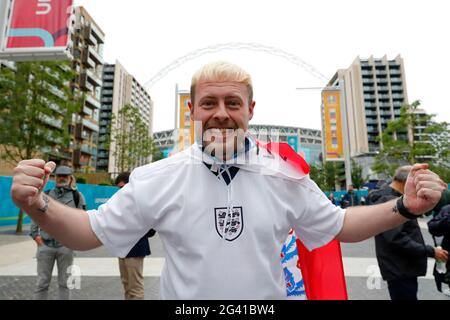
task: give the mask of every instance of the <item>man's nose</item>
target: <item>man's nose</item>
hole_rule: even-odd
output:
[[[216,112],[215,112],[213,117],[217,120],[223,122],[229,119],[229,116],[224,101],[220,101],[218,105],[218,108],[216,108]]]

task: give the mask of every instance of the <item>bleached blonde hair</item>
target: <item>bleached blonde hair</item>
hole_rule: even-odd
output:
[[[250,105],[253,100],[253,87],[252,80],[250,74],[240,67],[234,64],[228,62],[221,61],[210,63],[204,66],[194,74],[191,84],[191,101],[194,105],[195,97],[195,92],[197,84],[201,82],[236,82],[241,83],[247,86],[248,92],[248,101]]]

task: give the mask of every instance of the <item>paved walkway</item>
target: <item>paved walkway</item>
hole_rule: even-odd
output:
[[[15,235],[13,228],[2,228],[0,232],[0,300],[19,299],[32,299],[36,278],[36,244],[27,234],[27,229],[23,235]],[[107,299],[123,299],[117,258],[111,257],[104,247],[86,252],[77,252],[74,265],[78,267],[81,274],[80,290],[73,290],[72,299],[94,299],[98,300]],[[379,271],[375,255],[373,238],[361,243],[342,245],[344,267],[350,299],[389,299],[385,282],[379,280]],[[158,299],[159,287],[159,280],[165,261],[163,247],[158,235],[150,239],[152,255],[146,258],[144,268],[146,299]],[[450,299],[436,291],[432,274],[434,260],[429,258],[428,275],[419,279],[420,285],[419,298],[424,299]],[[50,297],[55,299],[57,295],[57,281],[54,276],[50,291]],[[427,243],[431,243],[431,239],[426,230],[426,220],[419,220]],[[382,286],[373,290],[368,288],[369,275]],[[57,274],[55,268],[53,272],[53,276]]]

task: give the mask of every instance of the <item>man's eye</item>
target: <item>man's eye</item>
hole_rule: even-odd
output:
[[[214,101],[206,100],[208,101],[203,101],[201,104],[201,106],[208,108],[208,107],[212,107],[216,104],[215,103]]]
[[[231,100],[227,102],[227,106],[228,105],[231,107],[239,107],[241,105],[240,101],[235,100]]]

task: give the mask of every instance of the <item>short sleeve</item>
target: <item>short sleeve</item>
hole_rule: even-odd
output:
[[[130,182],[119,191],[113,195],[108,202],[100,206],[98,210],[91,210],[87,212],[88,214],[91,226],[95,234],[112,255],[119,257],[125,257],[133,247],[148,231],[143,219],[142,215],[135,200],[133,174],[130,178]]]
[[[291,223],[297,235],[303,243],[310,251],[325,245],[331,241],[339,234],[342,229],[346,210],[343,209],[331,203],[322,190],[308,177],[302,180],[298,187],[298,195],[296,204],[297,210],[291,217]]]

